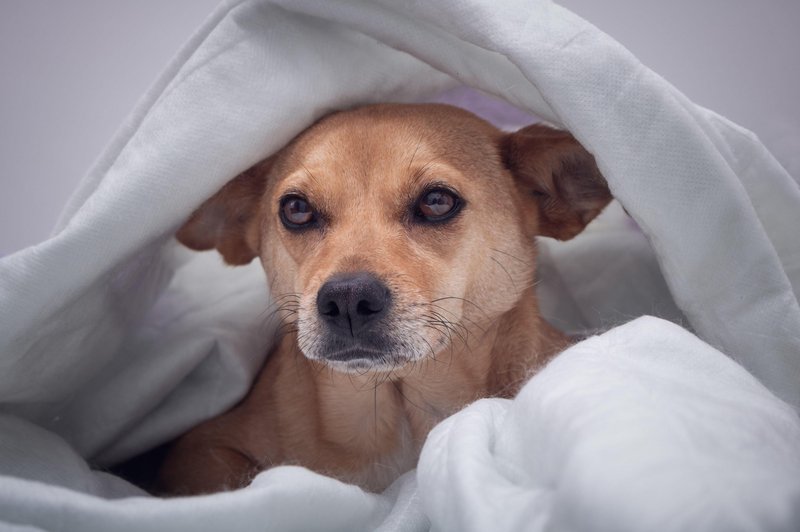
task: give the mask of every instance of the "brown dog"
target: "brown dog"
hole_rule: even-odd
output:
[[[200,251],[216,247],[230,265],[244,264],[259,256],[270,281],[277,314],[288,328],[245,399],[232,410],[195,428],[174,444],[160,472],[160,485],[169,493],[202,493],[245,486],[260,470],[279,464],[298,464],[375,491],[384,489],[400,474],[415,467],[418,453],[432,426],[481,396],[513,396],[523,382],[568,343],[565,337],[540,318],[534,292],[536,235],[571,239],[611,201],[610,193],[592,158],[570,134],[536,124],[509,135],[469,113],[446,105],[397,105],[387,104],[336,113],[311,126],[281,151],[235,178],[194,213],[177,235],[186,246]]]

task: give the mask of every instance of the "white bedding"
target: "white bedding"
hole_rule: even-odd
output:
[[[387,530],[796,530],[800,528],[800,244],[800,189],[750,133],[697,106],[591,25],[548,1],[443,0],[439,2],[254,0],[225,2],[176,57],[72,197],[52,238],[0,261],[0,526],[22,530],[370,530],[382,525]],[[198,498],[158,500],[110,474],[90,470],[132,457],[235,403],[245,392],[273,337],[258,315],[269,305],[260,265],[226,270],[213,253],[193,254],[181,249],[170,236],[191,211],[229,178],[271,152],[328,110],[374,101],[417,101],[459,84],[474,86],[568,129],[594,154],[614,193],[641,230],[611,212],[586,235],[563,246],[543,241],[540,296],[549,319],[568,331],[612,329],[575,346],[531,380],[516,400],[483,400],[437,426],[427,442],[417,472],[404,476],[384,495],[369,494],[297,467],[265,471],[248,489]],[[643,314],[658,314],[689,328],[703,340],[669,322],[647,318],[610,328]]]

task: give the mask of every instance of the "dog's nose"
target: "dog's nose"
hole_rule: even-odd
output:
[[[317,306],[320,317],[332,326],[339,333],[351,336],[355,336],[368,325],[376,321],[386,313],[389,305],[389,288],[372,274],[365,272],[358,273],[338,274],[333,276],[319,289],[317,297]]]

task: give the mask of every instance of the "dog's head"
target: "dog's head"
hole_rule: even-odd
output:
[[[278,153],[236,177],[192,215],[176,236],[190,248],[204,250],[216,247],[229,264],[244,264],[259,256],[270,280],[272,293],[284,316],[296,324],[298,344],[304,355],[343,371],[384,371],[435,355],[509,311],[532,286],[535,272],[535,235],[567,239],[574,237],[612,198],[593,158],[570,134],[537,124],[508,135],[468,112],[445,105],[377,105],[332,114],[308,128]]]

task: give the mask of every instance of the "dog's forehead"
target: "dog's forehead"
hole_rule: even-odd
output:
[[[405,178],[423,165],[448,165],[465,173],[477,165],[482,169],[498,160],[497,143],[500,133],[496,128],[468,112],[450,106],[433,104],[411,105],[382,104],[336,113],[327,117],[305,131],[291,146],[286,157],[284,175],[306,176],[309,180],[318,175],[333,176],[362,185],[391,185],[390,177]]]
[[[431,145],[423,128],[413,128],[408,124],[400,124],[383,121],[367,121],[362,119],[326,124],[317,131],[297,150],[296,154],[306,166],[327,166],[335,164],[366,168],[377,164],[396,163],[405,158],[410,158],[410,151],[416,148],[431,155]]]

